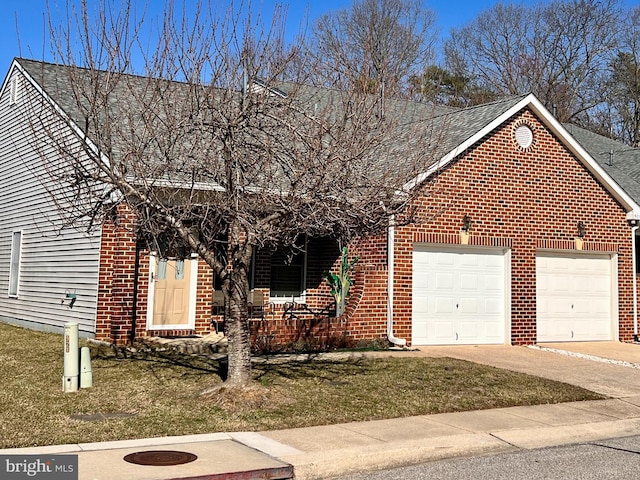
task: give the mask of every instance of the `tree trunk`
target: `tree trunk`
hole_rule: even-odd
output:
[[[245,257],[251,258],[251,252],[246,252],[251,247],[245,246],[241,255],[234,259],[233,269],[223,283],[223,291],[225,296],[226,312],[225,328],[228,339],[228,374],[226,383],[241,386],[248,385],[251,381],[251,351],[248,306],[249,283],[248,278],[248,263],[241,260]]]
[[[250,337],[247,306],[240,304],[237,298],[237,294],[232,294],[229,300],[228,316],[226,320],[226,333],[228,337],[228,376],[226,382],[235,385],[247,385],[251,380],[251,368]]]

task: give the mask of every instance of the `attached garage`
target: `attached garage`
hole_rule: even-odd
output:
[[[572,254],[568,255],[550,252],[546,253],[537,252],[536,261],[537,325],[537,342],[586,341],[609,340],[613,339],[615,308],[611,307],[614,299],[614,265],[611,255]]]
[[[416,245],[413,252],[412,323],[412,345],[476,344],[502,344],[507,342],[507,286],[506,281],[507,253],[503,250],[466,247],[455,247],[451,248]]]

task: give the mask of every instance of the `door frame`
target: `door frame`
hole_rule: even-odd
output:
[[[195,310],[197,294],[198,258],[197,254],[191,254],[191,256],[184,260],[190,262],[189,296],[188,315],[188,320],[187,324],[171,325],[154,325],[153,323],[155,292],[155,274],[159,257],[156,252],[151,252],[149,256],[149,274],[148,278],[149,284],[147,300],[147,315],[146,330],[195,330]]]

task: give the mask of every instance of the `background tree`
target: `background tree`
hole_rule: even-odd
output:
[[[486,89],[472,82],[470,78],[460,73],[453,73],[436,65],[429,65],[422,74],[410,76],[410,91],[413,98],[429,101],[435,104],[461,108],[482,104],[494,100],[498,95],[494,92]]]
[[[610,79],[608,83],[609,89],[607,97],[609,108],[605,117],[605,126],[614,137],[634,147],[640,146],[640,7],[636,7],[627,18],[621,31],[620,40],[620,47],[616,56],[612,60],[610,66],[611,70]]]
[[[436,144],[420,120],[429,118],[426,106],[386,100],[382,94],[366,95],[352,82],[343,90],[325,90],[303,86],[313,71],[301,37],[286,46],[281,10],[267,26],[231,8],[222,12],[206,4],[177,16],[169,6],[160,23],[136,13],[130,4],[105,2],[94,12],[84,0],[78,13],[70,12],[64,25],[52,26],[52,40],[60,66],[45,65],[38,79],[52,98],[63,98],[64,111],[49,109],[46,102],[30,104],[35,132],[46,132],[47,141],[38,147],[49,174],[45,179],[66,223],[87,229],[106,221],[119,222],[123,204],[135,215],[135,231],[153,249],[195,252],[209,264],[220,280],[226,303],[226,332],[229,342],[229,382],[245,386],[250,380],[250,349],[248,319],[249,267],[253,252],[260,248],[298,248],[300,235],[335,237],[344,245],[357,236],[373,234],[387,228],[389,216],[403,211],[418,190],[403,192],[404,182],[427,169],[435,153],[425,146]],[[410,143],[425,148],[403,148]],[[388,107],[394,115],[383,115]]]
[[[407,92],[409,76],[421,70],[433,60],[434,27],[435,17],[432,11],[424,8],[420,0],[355,0],[350,8],[328,13],[318,19],[314,27],[311,51],[315,58],[317,81],[323,84],[336,84],[357,89],[362,92],[373,93],[383,85],[387,95],[396,95]]]
[[[557,1],[531,6],[499,3],[482,13],[468,25],[453,31],[445,46],[446,63],[449,69],[456,74],[469,78],[484,88],[502,95],[522,94],[532,92],[562,121],[571,121],[589,125],[589,112],[603,101],[606,68],[616,47],[616,33],[621,12],[618,0],[579,0]]]

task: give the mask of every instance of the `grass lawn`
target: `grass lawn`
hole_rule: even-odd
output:
[[[224,394],[204,399],[199,393],[220,381],[218,364],[212,361],[182,356],[176,357],[144,356],[123,358],[108,348],[94,349],[92,363],[94,387],[74,393],[62,393],[62,335],[43,333],[0,324],[0,448],[85,442],[228,431],[255,431],[498,407],[597,399],[603,396],[565,384],[448,358],[364,358],[357,356],[347,360],[271,361],[255,364],[254,371],[257,388],[252,389],[240,398]],[[127,414],[133,415],[94,421],[77,420],[76,415]]]

